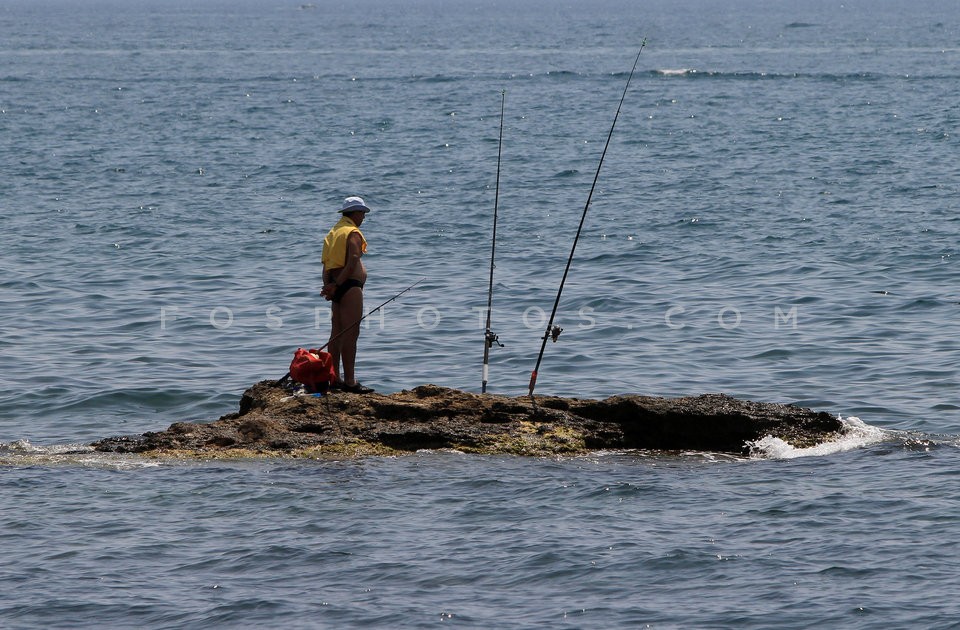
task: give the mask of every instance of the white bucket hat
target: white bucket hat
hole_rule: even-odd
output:
[[[346,198],[343,202],[340,212],[343,213],[361,211],[365,213],[371,211],[365,204],[364,200],[358,196],[352,196]]]

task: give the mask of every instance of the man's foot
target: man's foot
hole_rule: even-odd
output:
[[[357,382],[351,384],[341,381],[338,384],[338,388],[342,391],[359,394],[367,394],[375,392],[374,388],[367,387]]]

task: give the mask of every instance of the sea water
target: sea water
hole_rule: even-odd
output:
[[[948,627],[959,622],[960,452],[958,236],[960,16],[953,1],[782,1],[470,0],[353,1],[7,0],[0,5],[0,537],[0,625],[7,627],[592,627]],[[359,194],[374,208],[365,221],[368,309],[423,281],[363,322],[358,361],[359,380],[385,393],[430,382],[479,392],[494,207],[498,223],[492,327],[505,345],[491,350],[489,391],[523,395],[631,66],[645,41],[603,162],[557,313],[563,334],[546,348],[537,387],[539,393],[600,398],[625,392],[667,396],[720,392],[749,399],[800,404],[841,416],[850,428],[844,439],[805,450],[765,437],[746,458],[706,453],[603,452],[583,457],[535,459],[434,452],[363,460],[195,462],[96,454],[83,446],[102,437],[163,429],[175,420],[208,421],[236,410],[240,393],[256,381],[283,376],[295,347],[322,345],[328,334],[328,305],[319,295],[320,245],[343,197]],[[504,108],[499,194],[497,178],[501,97]]]

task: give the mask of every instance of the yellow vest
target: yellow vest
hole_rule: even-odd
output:
[[[360,234],[361,242],[361,254],[366,252],[367,244],[365,239],[356,224],[347,216],[343,216],[325,237],[322,252],[322,263],[326,270],[342,268],[346,263],[347,245],[348,237],[354,232]]]

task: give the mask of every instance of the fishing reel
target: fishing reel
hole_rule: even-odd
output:
[[[552,341],[552,342],[556,343],[559,337],[563,330],[559,325],[554,325],[544,337],[545,339],[549,335]]]
[[[504,347],[504,344],[500,343],[498,335],[494,334],[491,330],[488,329],[485,334],[485,338],[486,342],[488,348],[492,347],[495,342],[500,348]]]

